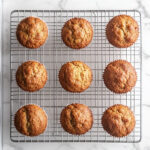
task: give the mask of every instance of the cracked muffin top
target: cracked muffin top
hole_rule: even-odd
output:
[[[85,64],[83,62],[77,61],[71,61],[73,62],[68,62],[62,66],[59,72],[59,80],[62,87],[66,90],[72,92],[82,92],[87,89],[90,85],[92,81],[92,72],[90,68]]]
[[[133,112],[126,106],[119,104],[112,106],[107,109],[104,113],[102,117],[102,125],[104,129],[105,130],[111,135],[117,137],[122,137],[126,136],[133,131],[136,121],[135,123],[135,118]]]
[[[39,47],[44,44],[48,36],[48,30],[47,26],[43,21],[38,18],[32,17],[28,17],[24,19],[19,23],[19,24],[17,28],[16,34],[17,38],[20,43],[21,44],[26,47],[29,48],[30,48],[34,49]]]
[[[139,30],[138,23],[131,17],[127,15],[120,15],[118,16],[117,16],[111,19],[107,25],[106,29],[106,33],[108,41],[113,45],[116,47],[121,48],[126,48],[130,46],[135,43],[138,38],[139,34]]]
[[[63,109],[61,113],[60,122],[65,131],[71,133],[69,134],[74,134],[79,135],[83,134],[87,132],[92,128],[93,122],[93,116],[91,111],[86,105],[80,104],[73,104],[69,105]]]
[[[44,110],[38,106],[33,104],[28,104],[30,105],[26,105],[21,108],[17,111],[15,115],[14,122],[16,128],[20,133],[25,135],[28,136],[36,136],[44,132],[47,126],[47,116],[45,112],[46,111],[42,111]]]
[[[80,49],[86,47],[91,41],[93,37],[93,29],[90,23],[86,20],[82,18],[73,18],[67,21],[62,29],[62,33],[61,34],[63,42],[69,47],[75,49]]]
[[[24,62],[21,66],[19,66],[17,71],[16,74],[16,80],[19,87],[26,91],[32,92],[37,91],[44,87],[45,83],[46,85],[47,77],[47,72],[43,64],[40,63],[35,61],[26,61],[28,62]]]
[[[113,92],[118,93],[126,93],[130,91],[135,86],[137,79],[137,75],[135,69],[128,61],[124,60],[116,60],[118,61],[114,61],[108,64],[104,71],[103,77],[104,81],[104,82],[107,88]]]

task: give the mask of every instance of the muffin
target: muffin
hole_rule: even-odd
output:
[[[139,30],[138,23],[131,17],[127,15],[121,15],[117,16],[110,20],[106,28],[106,32],[107,38],[110,43],[116,47],[121,48],[126,48],[130,46],[135,43],[138,38],[139,34]]]
[[[62,87],[66,90],[72,92],[82,92],[87,89],[90,85],[92,81],[92,72],[90,68],[85,64],[83,62],[77,61],[71,61],[73,62],[68,62],[62,66],[59,72],[59,80]]]
[[[82,18],[73,18],[67,21],[62,29],[62,33],[61,34],[63,42],[69,47],[75,49],[80,49],[86,47],[91,41],[93,37],[93,29],[90,23],[86,20]]]
[[[126,93],[130,91],[135,86],[137,79],[137,75],[135,69],[128,61],[124,60],[117,60],[107,64],[109,65],[105,68],[103,76],[104,82],[107,88],[113,92],[116,93]]]
[[[47,26],[43,21],[38,18],[32,17],[28,17],[24,19],[19,23],[19,24],[17,28],[16,34],[17,38],[21,45],[22,44],[24,46],[28,48],[32,48],[33,49],[38,48],[45,43],[46,40],[48,36],[48,30]]]
[[[20,133],[25,135],[28,136],[36,136],[44,132],[47,126],[47,116],[45,112],[46,111],[42,111],[44,110],[38,106],[33,104],[28,104],[30,105],[26,105],[22,107],[17,111],[15,115],[14,122],[16,128]]]
[[[26,91],[32,92],[37,91],[44,87],[45,83],[46,85],[47,77],[47,72],[43,64],[40,63],[35,61],[26,61],[28,62],[24,62],[21,66],[19,66],[17,71],[16,74],[16,79],[18,86],[22,89]]]
[[[102,125],[104,129],[105,130],[111,135],[115,137],[122,137],[126,136],[133,131],[136,122],[135,119],[133,112],[126,106],[119,104],[112,106],[107,109],[104,113],[102,117]]]
[[[93,116],[91,111],[86,105],[80,104],[72,104],[70,105],[69,105],[62,110],[60,118],[60,122],[62,126],[65,131],[71,134],[79,135],[84,134],[89,131],[92,127],[93,123]]]

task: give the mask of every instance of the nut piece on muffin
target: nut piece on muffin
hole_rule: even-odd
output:
[[[107,109],[104,113],[102,117],[102,125],[104,129],[105,130],[111,135],[115,137],[122,137],[126,136],[132,132],[135,126],[135,122],[136,123],[134,115],[132,111],[126,106],[119,104],[112,106]]]
[[[82,92],[88,88],[91,84],[92,80],[92,72],[91,70],[87,65],[80,61],[71,61],[73,62],[68,62],[62,66],[59,72],[59,80],[62,87],[66,90],[72,92]]]
[[[60,118],[60,122],[62,126],[65,131],[71,134],[79,135],[84,134],[89,131],[92,127],[93,123],[93,116],[91,111],[88,107],[88,106],[81,104],[77,104],[78,103],[74,104],[71,104],[66,107],[62,110]]]
[[[111,19],[107,25],[106,30],[106,35],[109,42],[116,47],[121,48],[126,48],[130,46],[135,43],[138,38],[139,34],[139,30],[138,23],[131,17],[127,15],[121,15],[117,16]]]
[[[24,62],[20,67],[19,65],[18,69],[16,73],[16,80],[19,87],[25,91],[27,91],[32,92],[37,91],[44,87],[45,83],[46,85],[47,77],[47,73],[46,69],[44,65],[38,62],[34,61],[26,61],[28,62]]]
[[[105,84],[108,89],[115,93],[126,93],[130,91],[135,86],[137,79],[137,75],[134,67],[128,61],[124,60],[117,60],[108,64],[104,71],[103,77],[104,81]]]
[[[20,133],[25,135],[28,136],[36,136],[44,132],[47,126],[47,116],[44,110],[38,106],[33,104],[28,104],[30,105],[26,105],[22,107],[17,111],[15,115],[14,122],[16,128]]]
[[[46,40],[48,36],[48,29],[46,23],[44,23],[41,19],[33,17],[28,17],[24,19],[19,23],[19,24],[17,28],[16,34],[17,38],[21,45],[25,46],[25,47],[34,49],[38,48],[45,43]]]
[[[85,47],[90,44],[91,40],[92,42],[93,34],[93,29],[91,25],[86,19],[80,18],[73,18],[67,21],[62,29],[62,33],[61,34],[63,42],[69,47],[75,49],[80,49]]]

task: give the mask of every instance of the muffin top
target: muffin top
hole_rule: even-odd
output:
[[[19,24],[17,28],[16,34],[17,38],[20,43],[21,44],[26,47],[29,48],[37,48],[44,44],[48,36],[48,30],[47,26],[43,21],[38,18],[32,17],[28,17],[24,19],[19,23]]]
[[[139,28],[137,22],[131,17],[127,15],[121,15],[117,16],[111,19],[108,24],[106,28],[106,32],[107,38],[110,43],[116,47],[121,48],[125,48],[130,46],[135,43],[135,42],[137,39],[139,35]]]
[[[67,63],[62,66],[59,72],[59,79],[60,83],[65,90],[72,92],[81,92],[87,89],[90,85],[92,81],[92,72],[90,68],[85,64],[83,62],[77,61],[72,61]]]
[[[42,133],[43,133],[47,126],[47,116],[45,112],[44,113],[43,109],[38,106],[33,104],[28,104],[30,105],[26,105],[21,108],[17,111],[15,115],[14,122],[16,129],[21,133],[28,136],[36,136]]]
[[[119,104],[112,106],[107,109],[104,113],[102,117],[102,124],[104,129],[111,135],[117,137],[122,137],[128,135],[130,133],[131,133],[135,126],[135,118],[133,112],[126,106]]]
[[[109,65],[105,68],[103,76],[104,82],[107,88],[116,93],[125,93],[131,91],[131,89],[135,86],[137,79],[137,75],[135,69],[128,61],[124,60],[116,60],[118,61],[114,61],[108,64]]]
[[[78,135],[83,134],[90,130],[92,128],[93,122],[93,116],[91,110],[86,106],[82,104],[73,104],[69,105],[62,110],[60,120],[61,124],[65,131],[69,132],[71,134],[76,134]]]
[[[16,79],[17,83],[19,86],[21,88],[26,91],[33,92],[38,90],[42,88],[43,88],[46,83],[47,79],[47,72],[43,64],[40,63],[35,61],[26,61],[28,62],[24,62],[21,66],[19,66],[17,71],[16,74]]]
[[[62,29],[62,39],[65,44],[71,48],[78,49],[86,47],[91,41],[93,37],[93,29],[90,23],[86,20],[82,18],[73,18],[67,21]]]

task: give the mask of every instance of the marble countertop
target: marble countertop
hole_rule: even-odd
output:
[[[29,0],[3,0],[3,51],[2,49],[3,57],[3,89],[5,89],[3,93],[3,149],[6,150],[33,150],[31,149],[42,150],[40,149],[47,150],[51,149],[54,150],[84,150],[84,149],[89,150],[110,150],[108,149],[123,150],[127,149],[130,150],[150,150],[150,122],[149,118],[150,110],[150,94],[149,90],[150,80],[150,48],[149,44],[150,26],[150,0],[123,0],[125,1],[117,0],[86,0]],[[88,9],[92,10],[93,9],[97,10],[112,9],[136,9],[142,12],[142,22],[143,32],[142,30],[143,54],[142,52],[143,60],[143,89],[142,96],[143,94],[143,99],[142,103],[143,107],[142,116],[143,114],[142,123],[142,141],[139,143],[130,144],[102,143],[14,143],[10,141],[9,136],[9,123],[10,121],[9,114],[10,98],[8,93],[6,92],[9,87],[9,52],[10,54],[9,45],[9,20],[10,12],[15,9],[37,9],[60,10],[78,10],[82,9],[86,10]]]

